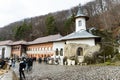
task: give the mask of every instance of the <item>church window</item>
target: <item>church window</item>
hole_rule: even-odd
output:
[[[78,26],[82,26],[82,21],[80,19],[78,22]]]
[[[58,47],[56,50],[56,56],[58,56]]]
[[[63,49],[61,47],[60,52],[60,56],[63,56]]]

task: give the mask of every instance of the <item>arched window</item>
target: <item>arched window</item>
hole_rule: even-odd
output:
[[[41,57],[43,57],[43,54],[41,54]]]
[[[58,47],[56,50],[56,54],[58,57]]]
[[[83,50],[80,46],[77,50],[77,56],[82,56],[83,54]]]
[[[46,54],[44,54],[44,57],[46,57]]]
[[[41,52],[41,47],[39,49]]]
[[[44,50],[43,46],[42,48],[42,52]]]
[[[60,52],[60,56],[63,56],[63,49],[61,47]]]
[[[78,21],[78,25],[79,27],[82,26],[82,21],[80,21],[82,20]]]

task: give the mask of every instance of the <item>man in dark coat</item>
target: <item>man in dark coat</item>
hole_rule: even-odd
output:
[[[32,70],[33,62],[33,61],[30,57],[27,62],[28,66],[27,68],[27,72]]]
[[[20,80],[24,80],[22,79],[22,75],[25,80],[24,68],[25,70],[26,64],[25,65],[24,61],[20,61],[19,68],[19,70]]]

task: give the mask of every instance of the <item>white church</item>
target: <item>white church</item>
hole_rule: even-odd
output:
[[[56,51],[55,54],[55,58],[59,57],[61,61],[60,60],[62,66],[63,64],[63,58],[65,57],[69,58],[71,57],[75,57],[79,60],[77,61],[81,63],[84,61],[84,56],[87,54],[91,54],[95,52],[95,51],[99,51],[100,47],[101,46],[97,46],[96,43],[97,39],[101,39],[100,38],[99,36],[92,35],[91,33],[87,32],[86,27],[86,21],[90,18],[83,14],[83,13],[81,9],[81,7],[79,7],[79,9],[75,18],[75,32],[74,32],[59,39],[58,39],[54,42],[53,43],[53,50]],[[69,65],[71,64],[70,62]]]

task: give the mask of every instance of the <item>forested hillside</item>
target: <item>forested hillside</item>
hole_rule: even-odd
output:
[[[75,6],[77,7],[74,7],[68,10],[65,10],[52,13],[47,14],[25,19],[24,20],[15,22],[8,25],[0,29],[0,40],[19,40],[23,39],[29,41],[33,40],[39,37],[53,34],[60,33],[62,35],[66,35],[74,31],[75,28],[74,17],[76,14],[78,9],[78,5]],[[118,36],[119,38],[120,31],[119,33],[120,27],[119,29],[120,23],[120,0],[97,0],[90,2],[82,6],[83,12],[91,18],[87,21],[87,28],[95,27],[96,28],[100,30],[106,30],[114,32],[114,36]]]

